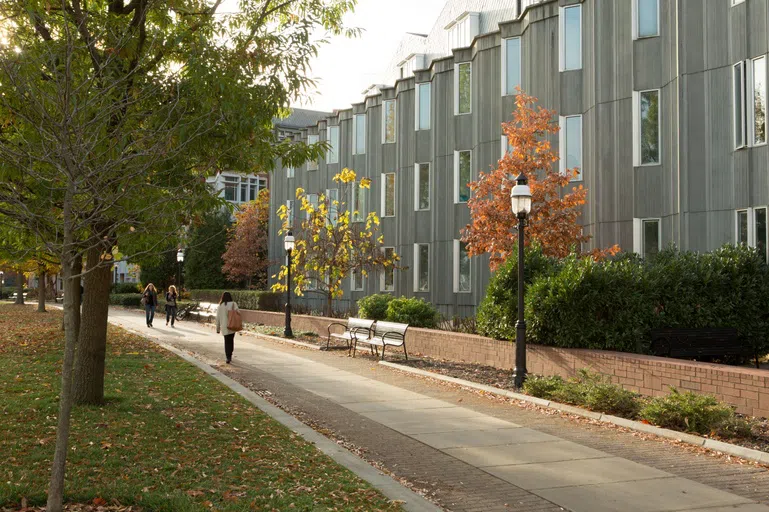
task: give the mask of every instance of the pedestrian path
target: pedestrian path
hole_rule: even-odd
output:
[[[769,507],[744,497],[600,450],[444,400],[345,370],[333,363],[341,358],[330,354],[322,362],[306,356],[299,350],[294,353],[269,347],[267,343],[246,343],[238,341],[234,366],[252,368],[270,376],[275,383],[282,381],[345,410],[348,420],[376,424],[398,433],[404,441],[420,443],[426,447],[422,453],[434,452],[437,460],[465,463],[451,467],[467,467],[471,472],[484,474],[483,485],[492,489],[495,481],[504,485],[492,492],[509,492],[514,510],[568,510],[576,512],[654,512],[677,511],[704,512],[769,512]],[[154,329],[148,333],[175,345],[211,357],[221,357],[221,337],[213,334],[208,328],[185,322],[176,329]],[[144,330],[141,316],[117,310],[110,313],[111,320],[127,327]],[[490,510],[490,506],[479,502],[477,510]],[[466,502],[460,509],[473,510]]]

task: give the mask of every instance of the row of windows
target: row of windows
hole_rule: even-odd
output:
[[[753,59],[741,61],[733,65],[733,108],[734,144],[736,149],[751,146],[766,144],[766,56],[761,56]]]
[[[469,293],[471,289],[471,266],[466,244],[460,240],[453,240],[453,293]],[[413,264],[409,269],[413,274],[413,291],[418,293],[430,291],[430,259],[431,243],[414,243],[413,248]],[[395,270],[391,268],[379,272],[379,291],[390,292],[395,290]],[[353,272],[350,278],[350,291],[363,291],[365,287],[365,276],[360,272]],[[309,279],[306,290],[317,290],[317,284],[314,279]],[[395,251],[395,247],[382,247],[388,258],[391,258]]]
[[[228,201],[238,203],[243,203],[255,200],[259,191],[263,189],[267,188],[267,180],[263,177],[258,177],[238,176],[223,176],[224,180],[224,198]]]

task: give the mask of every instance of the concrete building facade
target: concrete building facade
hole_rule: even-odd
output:
[[[380,213],[386,247],[393,247],[408,270],[396,271],[388,293],[426,298],[448,316],[472,314],[483,297],[490,275],[487,257],[466,258],[460,232],[469,223],[466,182],[495,167],[507,147],[500,124],[511,119],[517,85],[539,99],[540,106],[557,111],[561,132],[551,141],[561,154],[561,166],[581,168],[576,182],[589,190],[581,221],[592,240],[586,249],[614,245],[649,256],[671,242],[685,250],[710,251],[725,243],[741,242],[767,250],[769,183],[766,124],[767,56],[769,49],[769,0],[453,0],[447,4],[430,34],[407,36],[392,61],[389,84],[370,87],[364,100],[306,127],[295,138],[305,141],[327,141],[334,147],[325,160],[295,169],[278,168],[271,183],[272,217],[271,258],[283,260],[282,240],[277,236],[276,208],[294,199],[297,186],[317,194],[333,188],[332,176],[346,167],[373,181],[365,204]],[[370,276],[359,291],[348,287],[339,308],[384,288],[381,276]]]

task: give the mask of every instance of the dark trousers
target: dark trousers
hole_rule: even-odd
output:
[[[146,319],[148,325],[151,325],[154,319],[155,309],[155,305],[146,305],[145,307]]]
[[[170,322],[173,327],[174,324],[177,310],[177,306],[166,306],[166,323],[168,324],[170,318]]]
[[[227,360],[231,360],[234,348],[234,341],[235,333],[232,333],[224,336],[225,352]]]

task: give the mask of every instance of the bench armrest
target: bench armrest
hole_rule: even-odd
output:
[[[397,345],[401,345],[406,342],[405,341],[405,333],[401,333],[396,331],[391,331],[385,333],[381,335],[381,339],[383,344],[387,344],[385,340],[386,337],[390,335],[396,336],[400,339],[400,343],[398,344]],[[390,343],[390,345],[396,345],[395,343]]]
[[[329,324],[327,329],[329,337],[331,333],[331,329],[330,328],[335,325],[341,326],[345,328],[345,331],[348,331],[347,324],[339,322],[333,322]]]

